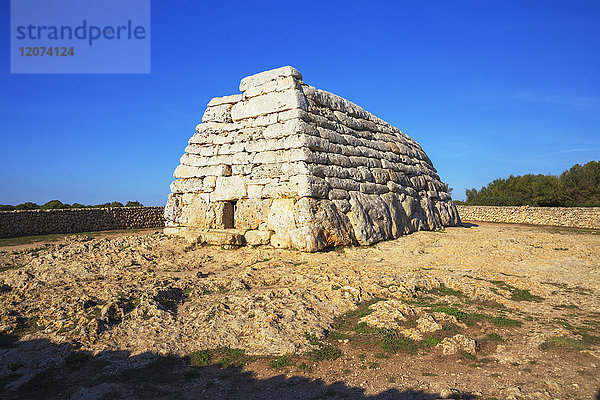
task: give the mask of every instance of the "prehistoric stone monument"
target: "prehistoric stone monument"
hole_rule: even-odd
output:
[[[165,211],[166,233],[184,236],[189,240],[218,244],[249,245],[267,244],[309,251],[317,251],[331,246],[356,244],[367,245],[419,230],[432,230],[460,223],[457,210],[431,162],[419,144],[396,128],[337,95],[303,84],[301,73],[288,66],[248,76],[240,81],[240,93],[211,100],[174,173],[174,178]]]

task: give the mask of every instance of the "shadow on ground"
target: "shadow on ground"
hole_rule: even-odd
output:
[[[389,389],[376,395],[366,395],[364,388],[350,387],[343,382],[327,383],[321,380],[304,377],[300,371],[291,377],[281,374],[265,379],[258,379],[254,373],[236,365],[225,367],[214,364],[203,367],[192,367],[186,358],[174,356],[162,356],[150,352],[132,356],[126,351],[107,351],[94,355],[77,349],[77,343],[56,344],[44,339],[15,342],[13,337],[0,334],[0,391],[2,399],[69,399],[76,400],[119,399],[290,399],[412,399],[432,400],[440,398],[440,394],[414,390]],[[454,393],[451,398],[474,399],[470,394]]]

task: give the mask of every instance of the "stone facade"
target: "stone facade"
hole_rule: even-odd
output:
[[[551,207],[483,206],[457,205],[457,208],[462,219],[470,221],[492,222],[515,223],[581,228],[592,229],[600,229],[600,207]]]
[[[64,209],[50,210],[36,210],[0,212],[0,237],[13,237],[62,233],[90,232],[94,231],[143,228],[163,227],[165,222],[163,215],[165,207],[120,207],[115,208]]]
[[[303,83],[301,73],[289,66],[249,76],[241,80],[240,93],[211,100],[174,173],[174,178],[165,211],[166,233],[185,236],[192,241],[210,241],[211,232],[229,236],[228,243],[264,244],[307,251],[317,251],[331,246],[356,244],[367,245],[419,230],[431,230],[460,223],[458,213],[429,158],[416,142],[396,128],[343,98]]]

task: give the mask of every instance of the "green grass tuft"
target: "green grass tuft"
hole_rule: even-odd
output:
[[[440,339],[436,337],[428,337],[423,340],[422,344],[427,347],[434,347],[440,343],[441,343],[441,339]]]
[[[468,316],[465,312],[459,310],[453,307],[447,306],[439,306],[437,307],[433,307],[430,311],[444,313],[448,315],[456,317],[459,320],[466,320]]]
[[[278,356],[273,359],[269,361],[269,366],[274,369],[280,369],[285,367],[288,366],[294,365],[294,363],[290,356],[286,355],[281,355],[283,356]]]
[[[188,364],[193,367],[204,367],[210,364],[212,357],[210,350],[199,350],[192,353],[187,357]]]
[[[302,371],[308,371],[312,368],[309,366],[304,362],[303,362],[298,365],[298,369]]]
[[[370,335],[374,334],[378,332],[378,329],[370,327],[364,322],[360,322],[354,327],[355,332],[359,335]]]
[[[310,345],[314,346],[318,346],[322,345],[322,343],[314,333],[306,332],[304,332],[304,336]]]
[[[398,351],[406,352],[412,354],[416,353],[418,349],[416,342],[410,339],[403,337],[399,336],[398,332],[392,329],[386,328],[380,329],[381,341],[381,347],[385,350],[389,352],[400,352]]]
[[[541,348],[545,350],[555,347],[567,348],[578,349],[584,348],[585,346],[582,341],[575,339],[567,337],[559,336],[554,336],[549,338],[545,342],[540,345],[540,349]]]
[[[490,317],[490,320],[494,325],[499,326],[510,326],[519,327],[523,324],[519,321],[501,316],[496,316],[498,317]]]
[[[516,301],[539,302],[544,301],[543,297],[535,295],[532,295],[527,289],[521,290],[523,289],[516,289],[516,288],[512,290],[511,296],[511,300]]]
[[[8,265],[4,266],[0,266],[0,273],[6,271],[20,268],[24,265]]]
[[[440,287],[434,288],[430,290],[429,289],[429,293],[434,295],[441,296],[463,296],[462,292],[458,290],[455,290],[446,286],[443,283]]]
[[[221,347],[217,349],[217,352],[220,357],[217,362],[218,365],[223,368],[227,368],[233,366],[243,366],[248,364],[256,360],[256,357],[246,355],[245,351],[241,349],[234,349],[226,347]]]
[[[338,359],[341,355],[341,351],[337,348],[333,346],[328,345],[324,345],[319,348],[306,352],[305,355],[314,362],[318,362],[326,359],[331,360]]]
[[[490,333],[486,335],[486,339],[491,341],[500,342],[504,342],[504,340],[499,334],[495,333]]]
[[[327,337],[328,339],[333,340],[342,340],[349,339],[350,337],[348,334],[342,333],[338,331],[333,330],[333,331],[328,332]]]
[[[591,335],[584,332],[579,331],[577,332],[582,338],[582,342],[587,345],[599,345],[600,343],[600,337],[598,336]]]

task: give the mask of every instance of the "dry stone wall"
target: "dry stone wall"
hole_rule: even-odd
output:
[[[166,232],[200,240],[206,230],[235,228],[244,234],[244,238],[234,243],[263,244],[313,251],[336,245],[371,244],[419,230],[431,230],[460,223],[458,213],[430,160],[416,142],[396,128],[343,98],[303,83],[301,73],[289,66],[246,77],[240,83],[240,93],[211,100],[175,171],[170,195],[165,210]]]
[[[0,212],[0,238],[12,237],[61,233],[70,233],[125,229],[163,227],[165,222],[164,217],[164,207],[134,207],[75,209],[41,210],[13,211]]]
[[[530,224],[595,229],[600,229],[600,207],[529,207],[525,206],[521,207],[511,206],[476,206],[458,205],[457,208],[462,220],[489,222],[518,223]]]

